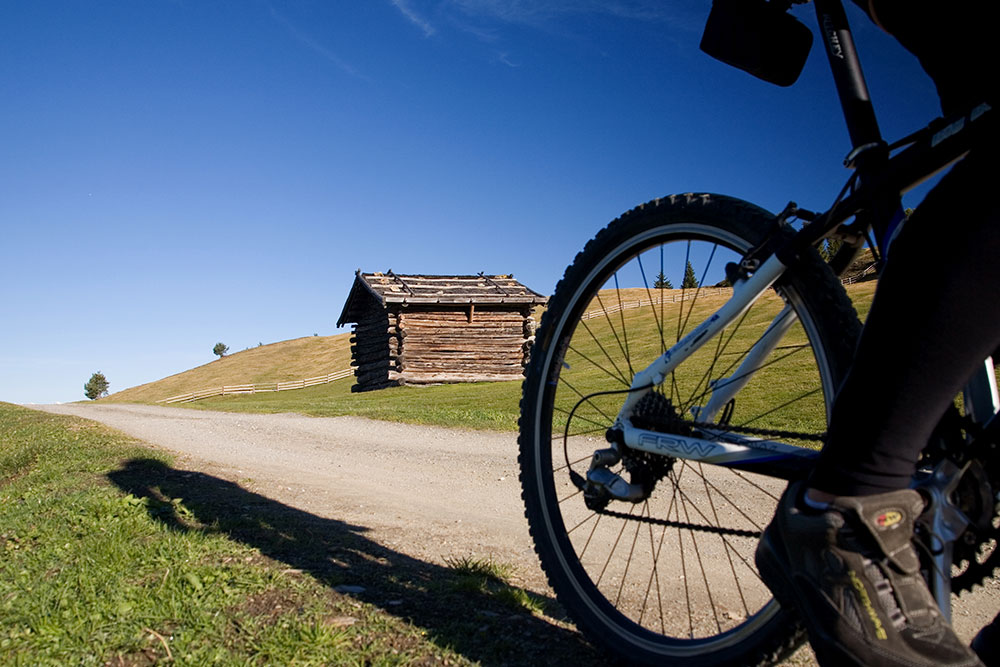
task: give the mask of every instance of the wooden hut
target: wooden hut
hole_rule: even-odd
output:
[[[546,303],[547,299],[507,275],[488,276],[483,274],[459,276],[399,275],[392,273],[362,273],[359,269],[337,324],[355,323],[352,341],[352,362],[357,380],[353,391],[363,391],[397,385],[509,380],[521,378],[534,335],[533,308]]]

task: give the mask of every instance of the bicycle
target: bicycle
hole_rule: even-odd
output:
[[[849,366],[861,324],[838,277],[867,243],[882,258],[902,217],[901,194],[964,155],[995,123],[988,104],[933,123],[891,145],[882,140],[841,0],[813,0],[852,145],[844,164],[854,171],[830,208],[818,214],[791,203],[777,216],[747,202],[705,192],[656,199],[627,212],[596,235],[575,258],[555,290],[538,331],[523,386],[519,460],[523,499],[535,548],[557,598],[580,629],[597,644],[633,663],[754,664],[779,662],[806,638],[792,613],[779,607],[756,573],[752,554],[787,481],[802,478],[814,463],[835,391]],[[918,526],[925,574],[943,612],[949,614],[951,592],[970,589],[1000,566],[995,498],[1000,486],[998,399],[992,359],[986,359],[924,453],[914,482],[930,503]],[[720,58],[780,85],[788,85],[789,71],[770,67],[767,56],[752,62],[725,52]],[[771,0],[767,21],[781,15],[782,44],[810,42],[788,22],[790,1]],[[685,268],[681,290],[668,289],[667,261]],[[842,243],[825,261],[816,247],[827,238]],[[721,13],[722,29],[746,26],[748,20]],[[719,295],[707,295],[706,283],[717,283]]]

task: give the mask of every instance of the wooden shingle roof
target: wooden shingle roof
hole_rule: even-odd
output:
[[[464,275],[450,276],[428,275],[399,275],[391,272],[362,273],[359,269],[337,325],[341,326],[346,322],[358,322],[357,317],[369,299],[374,298],[384,307],[388,304],[490,305],[503,304],[539,305],[547,303],[547,298],[531,290],[509,275]]]

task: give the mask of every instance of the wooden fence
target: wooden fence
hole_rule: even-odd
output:
[[[844,285],[850,285],[867,278],[871,274],[876,272],[877,268],[877,264],[873,262],[860,273],[856,275],[841,281]]]
[[[627,310],[665,303],[675,303],[692,300],[696,297],[726,295],[732,294],[732,287],[708,287],[699,289],[693,288],[689,290],[673,290],[665,291],[661,297],[625,301],[597,310],[587,312],[582,315],[580,319],[590,319]]]
[[[600,309],[586,312],[580,317],[584,320],[620,312],[620,311],[658,305],[662,303],[675,303],[692,300],[696,297],[726,295],[731,295],[732,287],[704,287],[700,289],[694,288],[687,290],[670,290],[666,292],[659,298],[651,298],[625,301]],[[841,280],[843,285],[850,285],[863,279],[876,270],[876,264],[872,263],[861,273],[850,278]]]
[[[253,384],[228,385],[187,393],[156,401],[160,403],[177,403],[194,401],[213,396],[261,393],[305,388],[330,382],[352,376],[355,369],[346,369],[321,376],[299,380]],[[664,293],[662,297],[653,299],[643,299],[622,302],[600,310],[591,311],[584,314],[581,319],[590,319],[626,310],[667,303],[674,303],[691,300],[698,296],[731,294],[732,287],[712,287],[690,290],[670,290],[670,294]],[[843,280],[844,284],[850,284],[874,270],[874,263],[860,275],[848,280]]]
[[[321,376],[299,380],[252,384],[228,385],[187,393],[156,401],[160,403],[176,403],[189,402],[213,396],[241,394],[250,394],[299,389],[327,383],[352,376],[354,369],[345,369]]]

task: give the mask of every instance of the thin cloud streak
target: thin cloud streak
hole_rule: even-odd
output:
[[[496,52],[496,61],[508,67],[513,68],[517,68],[521,66],[511,60],[508,53],[504,52]]]
[[[335,53],[298,29],[286,18],[269,5],[268,7],[272,18],[282,25],[291,37],[330,62],[346,74],[364,81],[371,81],[368,77],[359,72],[356,68],[341,58]]]
[[[675,25],[687,14],[700,10],[700,3],[695,2],[665,3],[648,0],[629,0],[614,2],[599,0],[447,0],[450,4],[469,16],[488,17],[510,23],[518,23],[536,26],[557,17],[570,14],[601,14],[642,21],[669,22]]]
[[[662,26],[665,40],[676,42],[676,33],[701,34],[708,11],[703,0],[675,0],[667,4],[657,0],[441,0],[436,12],[446,18],[453,27],[477,38],[484,43],[498,42],[497,29],[505,25],[523,26],[546,32],[564,32],[566,25],[565,18],[575,16],[603,16],[655,26]],[[503,55],[498,61],[508,65],[516,66]],[[399,0],[406,3],[412,0]]]
[[[412,23],[423,31],[425,37],[429,37],[435,34],[436,30],[429,22],[414,11],[407,0],[391,0],[391,3]]]

